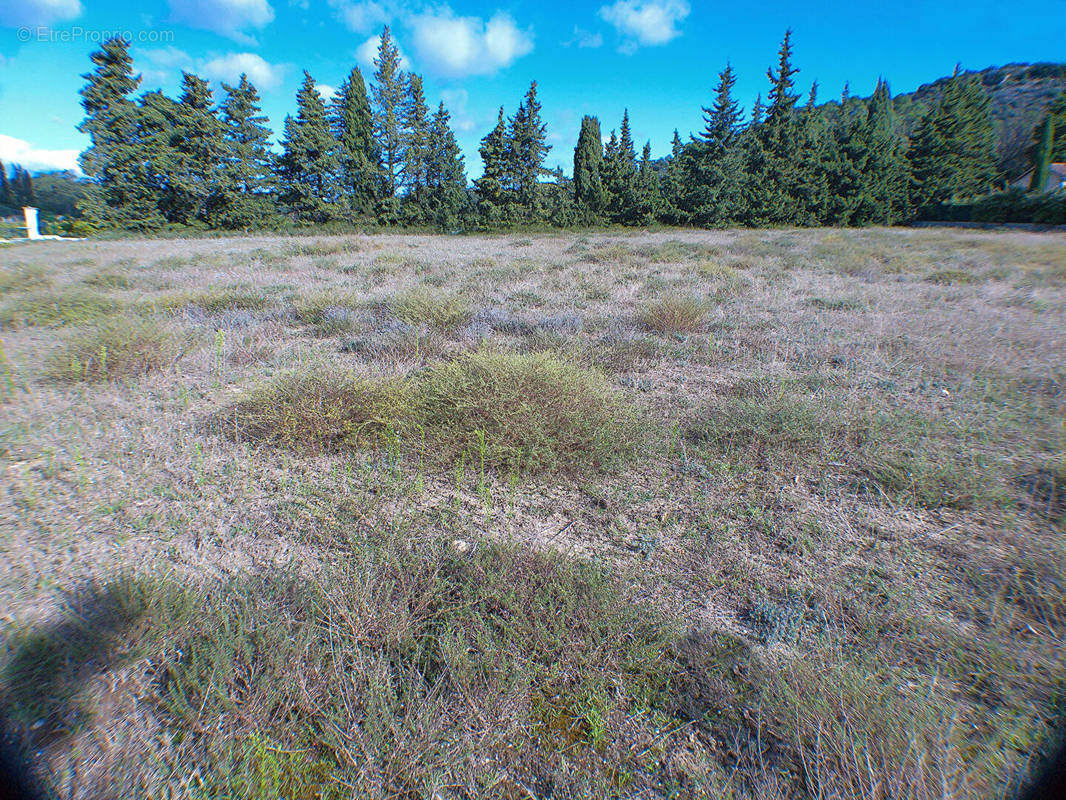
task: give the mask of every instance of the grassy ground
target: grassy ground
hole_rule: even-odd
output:
[[[779,797],[922,798],[1010,796],[1036,764],[1066,705],[1066,546],[1064,542],[1066,239],[1058,233],[874,230],[441,237],[395,236],[41,243],[0,249],[0,636],[0,708],[47,784],[65,797],[318,798]]]

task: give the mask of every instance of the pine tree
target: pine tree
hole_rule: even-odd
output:
[[[81,167],[94,184],[79,207],[91,224],[146,229],[157,227],[163,222],[153,190],[153,179],[144,166],[149,160],[138,143],[139,111],[131,96],[140,83],[140,77],[133,74],[128,42],[119,36],[105,41],[100,49],[89,56],[96,68],[82,76],[87,82],[80,92],[86,116],[77,128],[90,137],[90,145],[80,156]]]
[[[944,89],[939,99],[920,120],[912,140],[910,160],[914,178],[916,200],[919,207],[974,197],[988,191],[997,175],[997,159],[995,135],[988,96],[972,76],[961,75],[959,67]]]
[[[660,187],[663,204],[661,215],[664,221],[676,224],[680,224],[688,220],[688,214],[685,208],[684,196],[685,192],[685,167],[684,160],[685,148],[681,140],[679,133],[675,128],[671,145],[671,152]]]
[[[223,131],[223,149],[219,172],[219,187],[211,202],[209,217],[213,224],[224,227],[247,229],[263,223],[272,213],[272,191],[275,185],[273,157],[267,148],[271,134],[266,126],[267,118],[261,114],[258,92],[243,73],[237,87],[221,83],[226,94],[220,108]]]
[[[599,220],[604,210],[605,196],[602,178],[603,148],[599,120],[592,116],[585,116],[582,120],[581,127],[574,155],[573,180],[575,202],[589,218],[587,222],[594,222]]]
[[[871,223],[889,225],[903,220],[909,214],[909,188],[910,182],[909,165],[906,158],[906,141],[900,132],[889,87],[886,81],[879,79],[875,92],[867,104],[864,131],[867,155],[862,171],[864,179],[862,193],[863,203],[856,223],[861,224]]]
[[[432,220],[443,230],[449,230],[457,226],[466,198],[466,179],[462,155],[450,126],[450,115],[441,102],[429,125],[426,148],[425,169],[425,202],[427,218]]]
[[[208,202],[219,190],[217,173],[223,157],[223,129],[213,107],[212,93],[206,81],[190,73],[183,72],[182,91],[176,110],[173,144],[176,155],[175,168],[171,175],[169,207],[176,221],[183,223],[206,220]]]
[[[395,197],[401,183],[404,145],[402,124],[405,94],[407,87],[407,79],[400,67],[399,51],[392,39],[389,26],[384,26],[382,33],[377,56],[374,62],[375,68],[373,89],[374,105],[374,133],[383,166],[381,195],[388,200]]]
[[[534,218],[540,214],[537,187],[539,177],[547,172],[543,168],[544,159],[551,148],[546,142],[546,125],[541,118],[541,106],[537,96],[537,83],[533,81],[509,126],[507,148],[508,175],[512,179],[516,203],[526,218]]]
[[[636,183],[636,198],[634,212],[634,223],[647,226],[656,220],[662,209],[662,200],[660,190],[659,179],[651,165],[651,148],[650,141],[645,143],[639,165]]]
[[[0,206],[10,207],[14,207],[15,203],[14,196],[11,185],[9,181],[6,167],[0,159]]]
[[[1054,117],[1049,113],[1045,117],[1040,129],[1040,136],[1034,156],[1034,168],[1029,190],[1039,192],[1045,191],[1048,181],[1052,159],[1055,125]]]
[[[28,170],[22,168],[19,191],[20,204],[24,206],[35,207],[38,205],[32,178]]]
[[[402,109],[402,175],[403,183],[406,188],[405,203],[408,208],[408,218],[417,220],[421,218],[421,206],[424,200],[423,196],[427,183],[426,171],[428,158],[430,129],[429,111],[425,100],[421,75],[411,73],[407,80],[407,92]]]
[[[796,112],[796,106],[799,96],[793,91],[794,77],[799,71],[792,64],[791,30],[787,30],[779,49],[777,69],[768,68],[767,75],[771,85],[765,119],[757,128],[762,149],[762,170],[753,186],[757,193],[753,199],[759,219],[772,224],[804,223],[809,221],[796,216],[806,217],[807,201],[803,194],[805,179],[801,162],[801,150],[807,143],[805,133]]]
[[[296,119],[290,116],[285,119],[285,131],[282,143],[283,153],[279,161],[280,201],[300,220],[322,222],[335,218],[342,209],[343,194],[339,179],[340,165],[337,153],[337,143],[330,131],[324,104],[309,73],[304,72],[304,81],[297,95],[298,110]]]
[[[612,132],[612,138],[607,150],[604,187],[607,200],[610,219],[614,222],[625,224],[637,224],[637,192],[636,183],[638,169],[627,109],[625,110],[618,137]]]
[[[704,107],[705,128],[699,137],[692,141],[682,162],[684,176],[680,187],[684,197],[682,205],[690,211],[692,220],[702,225],[718,225],[737,220],[742,204],[737,142],[741,127],[741,115],[739,104],[733,99],[732,91],[737,78],[728,64],[720,74],[712,107]]]
[[[479,213],[485,223],[492,226],[500,224],[505,216],[506,194],[508,186],[508,156],[509,148],[507,128],[502,107],[498,111],[498,121],[492,130],[480,142],[479,153],[483,162],[483,174],[474,183],[478,197]]]
[[[719,74],[719,82],[715,90],[715,101],[711,107],[703,107],[705,126],[700,138],[710,147],[713,154],[719,154],[732,145],[741,125],[741,115],[738,103],[731,94],[736,82],[736,76],[729,62],[726,66]]]
[[[341,86],[331,106],[331,127],[339,146],[339,155],[343,176],[344,189],[350,209],[357,214],[371,213],[380,184],[381,177],[375,140],[373,119],[361,71],[355,66]]]

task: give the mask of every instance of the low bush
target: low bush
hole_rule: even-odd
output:
[[[688,297],[669,296],[646,303],[638,313],[638,320],[642,326],[658,333],[665,334],[698,332],[704,328],[708,310],[706,303],[696,298]]]
[[[0,325],[13,327],[58,326],[91,323],[119,311],[122,306],[120,302],[104,294],[82,287],[73,287],[33,292],[7,302],[0,309]]]
[[[118,317],[107,321],[90,330],[77,332],[67,337],[61,346],[46,358],[45,374],[53,380],[64,382],[89,382],[136,378],[164,368],[174,360],[179,351],[179,343],[172,333],[147,320],[127,317]]]
[[[443,331],[452,331],[467,323],[473,315],[473,311],[468,301],[460,295],[433,291],[426,288],[420,288],[405,293],[395,298],[391,304],[391,311],[396,318],[411,325],[427,325]]]

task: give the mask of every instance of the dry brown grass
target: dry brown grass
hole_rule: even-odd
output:
[[[1056,727],[1066,637],[1062,330],[1066,329],[1066,239],[1054,233],[871,229],[683,232],[495,237],[291,237],[56,243],[1,249],[0,604],[0,704],[46,779],[63,797],[151,796],[584,797],[989,797],[1011,793]]]

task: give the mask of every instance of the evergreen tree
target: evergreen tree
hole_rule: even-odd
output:
[[[899,222],[909,214],[909,165],[906,158],[906,141],[900,132],[889,87],[886,81],[879,79],[875,92],[868,103],[863,131],[867,155],[862,171],[864,179],[858,218],[853,221],[859,224],[871,223],[889,225]]]
[[[143,159],[144,181],[143,189],[151,193],[158,210],[168,223],[184,223],[188,221],[184,206],[176,201],[175,182],[179,167],[180,157],[176,146],[177,140],[176,130],[179,116],[179,104],[157,89],[146,93],[139,99],[136,134],[136,144]]]
[[[140,84],[140,77],[133,74],[128,42],[119,36],[105,41],[100,50],[90,54],[95,70],[81,76],[88,82],[80,92],[86,116],[77,128],[90,137],[90,146],[79,156],[82,169],[94,184],[79,207],[91,224],[146,229],[156,227],[163,222],[152,188],[153,177],[145,171],[147,159],[138,142],[139,110],[130,97]]]
[[[995,135],[988,96],[973,77],[962,75],[957,67],[955,73],[945,87],[939,99],[920,120],[912,140],[910,161],[913,172],[917,205],[924,206],[972,197],[988,192],[997,174],[997,159]]]
[[[402,127],[407,79],[400,67],[399,51],[392,39],[389,26],[385,26],[382,33],[377,56],[374,62],[375,67],[373,91],[374,103],[374,133],[383,168],[381,195],[387,199],[395,197],[402,179],[404,139]]]
[[[425,167],[425,198],[426,216],[444,230],[452,229],[457,225],[466,197],[466,179],[462,155],[450,126],[450,116],[441,101],[429,125],[426,148]]]
[[[182,93],[177,105],[173,133],[173,146],[176,154],[175,167],[171,175],[170,196],[168,206],[175,221],[183,223],[206,220],[208,201],[219,192],[218,175],[224,152],[222,124],[215,113],[211,91],[206,81],[190,73],[183,72]]]
[[[589,218],[588,222],[598,221],[603,212],[605,204],[605,195],[602,178],[603,148],[599,120],[592,116],[585,116],[582,120],[581,127],[574,155],[573,180],[575,202]]]
[[[412,219],[418,219],[425,189],[427,184],[427,170],[429,154],[430,121],[428,107],[425,100],[421,75],[411,73],[407,80],[407,91],[402,110],[402,141],[403,145],[402,168],[403,183],[406,188],[405,202],[410,208],[409,214]]]
[[[22,168],[21,173],[19,190],[20,204],[24,206],[35,207],[38,205],[32,177],[28,170]]]
[[[285,131],[282,143],[283,153],[279,161],[280,199],[284,206],[300,220],[322,222],[335,218],[342,209],[343,192],[339,179],[340,165],[337,153],[337,143],[330,130],[324,104],[309,73],[304,72],[304,81],[297,95],[298,110],[296,119],[290,116],[285,119]]]
[[[585,219],[579,221],[577,208],[574,201],[574,191],[573,182],[566,178],[561,167],[557,167],[553,174],[553,182],[542,186],[548,191],[545,203],[548,222],[559,227],[570,227],[581,222],[587,222],[588,210],[584,210]]]
[[[479,151],[483,164],[483,175],[474,182],[478,198],[479,214],[486,224],[497,225],[503,220],[505,213],[506,193],[508,182],[508,158],[509,146],[507,128],[502,106],[499,110],[497,125],[481,140]]]
[[[234,228],[250,228],[262,223],[270,216],[272,209],[271,193],[275,185],[273,157],[267,148],[271,133],[266,124],[268,119],[262,115],[258,92],[243,73],[236,87],[221,83],[226,95],[220,107],[223,136],[223,149],[219,172],[218,188],[211,202],[209,217],[215,225]]]
[[[0,159],[0,206],[13,207],[15,203],[14,195],[9,181],[6,167]]]
[[[615,222],[625,224],[637,224],[637,175],[638,169],[627,109],[625,110],[618,137],[612,132],[612,138],[607,151],[604,187],[607,200],[610,219]]]
[[[546,125],[541,118],[541,106],[537,96],[537,83],[533,81],[509,126],[507,149],[508,176],[511,180],[517,205],[526,218],[535,218],[539,213],[537,184],[541,175],[546,173],[543,167],[544,160],[551,147],[546,142]]]
[[[662,201],[658,177],[651,165],[651,147],[650,142],[646,142],[643,149],[638,171],[636,184],[634,218],[635,224],[648,225],[655,221],[662,210]]]
[[[742,214],[741,173],[743,166],[739,159],[738,139],[741,129],[741,111],[731,93],[737,78],[728,64],[720,74],[712,107],[703,107],[705,127],[699,138],[692,140],[682,161],[684,177],[681,182],[683,197],[682,206],[690,212],[693,220],[703,225],[719,225],[732,221],[738,221]]]
[[[779,49],[777,69],[768,68],[767,76],[771,84],[764,121],[758,127],[759,137],[763,152],[762,170],[755,185],[758,194],[753,198],[759,219],[774,224],[806,223],[807,219],[797,220],[797,211],[803,209],[802,215],[806,217],[806,199],[803,195],[804,181],[801,148],[807,144],[805,133],[796,113],[796,106],[799,96],[793,91],[794,77],[799,71],[792,64],[791,30],[787,30]]]
[[[710,147],[712,155],[719,155],[726,149],[733,145],[741,124],[741,115],[738,103],[731,94],[736,82],[736,75],[728,62],[726,66],[719,74],[719,82],[715,90],[715,100],[711,107],[703,107],[705,126],[700,138]]]
[[[1034,156],[1034,168],[1029,190],[1039,192],[1045,191],[1048,181],[1052,159],[1055,125],[1054,117],[1049,113],[1045,118],[1040,129],[1040,136]]]
[[[685,149],[678,132],[675,128],[671,145],[671,154],[667,162],[665,173],[660,185],[660,190],[663,202],[663,208],[661,214],[664,221],[676,224],[680,224],[688,220],[688,215],[685,209],[684,196],[685,192],[684,163],[684,157]]]
[[[374,133],[374,124],[362,72],[355,66],[340,87],[331,107],[331,128],[339,144],[338,152],[343,175],[344,189],[350,209],[357,214],[367,214],[372,210],[381,179]]]
[[[1051,163],[1066,162],[1066,91],[1062,91],[1048,106],[1047,114],[1052,120],[1053,131],[1052,138]],[[1033,131],[1033,138],[1034,146],[1031,159],[1035,157],[1035,151],[1039,144],[1042,135],[1043,119]]]

